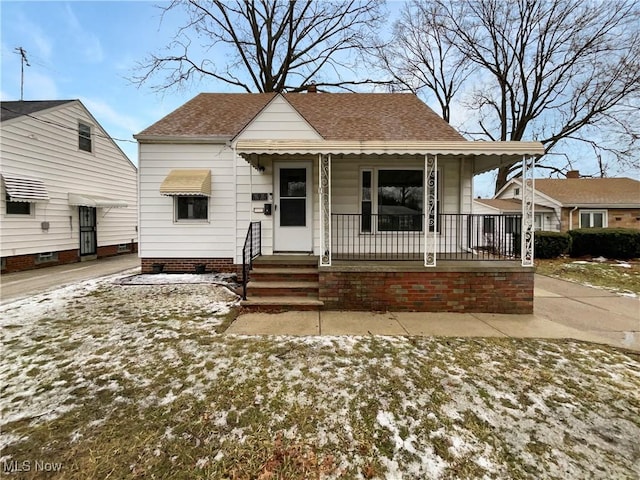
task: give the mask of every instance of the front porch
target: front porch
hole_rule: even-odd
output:
[[[251,191],[273,199],[273,217],[260,217],[261,209],[251,208],[265,226],[260,228],[266,242],[265,248],[256,249],[262,256],[257,262],[278,263],[278,254],[295,252],[313,254],[317,272],[317,296],[313,297],[316,309],[450,312],[533,313],[533,164],[539,146],[470,142],[443,143],[433,142],[309,142],[249,141],[236,144],[237,151],[249,164]],[[473,215],[472,210],[472,180],[474,173],[520,158],[523,168],[523,210],[521,215]],[[291,296],[281,281],[271,290],[263,283],[257,290],[249,281],[247,295],[280,291],[281,296]],[[261,309],[258,301],[249,299],[244,306]],[[279,269],[287,268],[287,256],[280,256]],[[280,303],[280,310],[297,309],[293,304]],[[276,300],[270,299],[269,309],[279,309]]]
[[[311,255],[259,255],[254,261],[247,288],[247,299],[242,302],[244,309],[258,311],[316,310],[454,312],[529,314],[533,312],[534,270],[515,261],[477,260],[442,260],[433,268],[425,268],[421,261],[334,261],[332,266],[319,268],[319,258]]]

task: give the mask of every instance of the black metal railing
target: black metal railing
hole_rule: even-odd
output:
[[[424,214],[332,214],[332,258],[339,260],[372,261],[380,260],[409,261],[423,260],[424,256],[424,236],[425,218]],[[521,226],[521,215],[444,214],[439,214],[428,223],[430,230],[427,241],[435,241],[434,247],[438,258],[448,260],[515,260],[520,256]],[[435,228],[435,240],[433,234]]]
[[[252,268],[253,262],[254,259],[261,255],[261,221],[251,222],[246,236],[243,248],[242,282],[243,290],[243,299],[246,300],[246,289],[249,277],[249,273]]]

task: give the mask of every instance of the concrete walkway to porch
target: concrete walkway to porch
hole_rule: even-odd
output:
[[[548,277],[535,275],[534,315],[512,315],[469,313],[443,313],[361,312],[327,311],[314,312],[292,311],[276,314],[250,313],[239,316],[227,329],[226,334],[257,335],[393,335],[479,337],[545,338],[558,339],[567,338],[607,344],[640,351],[640,299],[620,296],[605,290],[588,287]]]

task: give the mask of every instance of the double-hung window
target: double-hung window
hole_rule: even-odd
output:
[[[580,210],[580,228],[607,228],[607,218],[605,210]]]
[[[87,124],[80,122],[78,125],[78,147],[81,151],[92,152],[92,143],[91,126]]]
[[[424,183],[424,172],[420,169],[361,169],[360,205],[361,215],[360,229],[362,233],[406,231],[404,232],[419,232],[423,231],[425,194]],[[436,203],[436,212],[439,212],[439,195],[435,195]]]
[[[193,220],[208,220],[209,197],[203,196],[175,196],[176,214],[176,221]]]

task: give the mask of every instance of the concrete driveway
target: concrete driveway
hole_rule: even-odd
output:
[[[323,311],[319,312],[288,312],[277,314],[250,313],[239,316],[227,330],[227,334],[270,335],[406,335],[429,336],[541,338],[569,338],[607,344],[640,351],[640,299],[620,296],[605,290],[587,287],[557,279],[535,275],[534,315],[511,315],[468,313],[411,313],[389,312],[384,313]]]
[[[52,289],[75,283],[132,269],[140,266],[140,261],[137,254],[126,254],[102,259],[44,268],[0,275],[0,304],[26,297]]]

